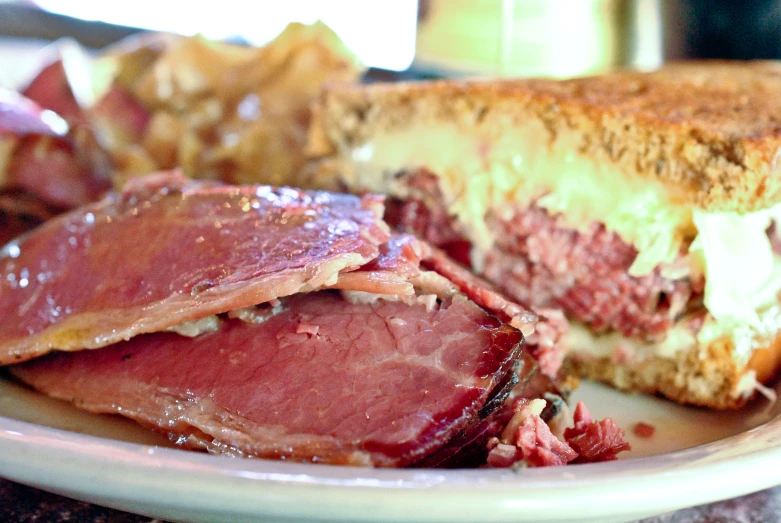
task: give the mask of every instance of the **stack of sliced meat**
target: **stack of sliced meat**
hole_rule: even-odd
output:
[[[42,392],[95,412],[119,413],[166,434],[182,446],[224,454],[328,463],[377,466],[554,465],[576,460],[612,459],[625,445],[621,437],[612,439],[603,453],[586,455],[553,435],[546,424],[564,404],[557,395],[555,357],[540,371],[534,355],[554,353],[561,330],[492,290],[439,253],[409,235],[391,235],[383,220],[383,199],[259,186],[239,187],[190,182],[171,172],[148,177],[105,199],[54,218],[26,236],[7,244],[0,253],[0,363],[11,364],[12,375]],[[583,414],[572,432],[583,448],[605,442],[603,427]]]

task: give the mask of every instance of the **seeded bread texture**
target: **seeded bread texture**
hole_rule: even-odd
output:
[[[754,62],[694,62],[669,65],[650,73],[622,71],[599,76],[565,80],[539,79],[413,82],[329,87],[321,94],[310,129],[309,153],[315,157],[336,158],[373,137],[413,125],[451,124],[466,135],[496,136],[533,119],[542,122],[552,144],[563,130],[576,134],[578,151],[601,162],[610,162],[621,167],[627,175],[660,181],[676,202],[691,204],[704,210],[748,212],[765,208],[781,201],[781,62],[758,61]]]

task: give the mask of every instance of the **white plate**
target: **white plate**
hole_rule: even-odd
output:
[[[159,518],[197,522],[289,520],[318,521],[541,521],[603,522],[632,520],[684,507],[736,496],[781,483],[781,418],[774,419],[781,407],[760,402],[739,413],[716,413],[678,406],[653,398],[625,395],[597,385],[585,384],[575,398],[585,399],[596,416],[612,415],[628,432],[634,451],[617,462],[543,469],[446,471],[442,470],[377,470],[227,458],[167,448],[165,441],[120,418],[89,415],[0,379],[0,428],[0,476],[79,499]],[[641,439],[630,433],[637,421],[652,423],[658,429],[651,439]]]

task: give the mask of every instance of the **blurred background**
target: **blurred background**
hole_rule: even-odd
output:
[[[569,76],[595,73],[618,67],[655,68],[665,60],[689,58],[781,58],[781,0],[295,0],[250,3],[239,0],[222,0],[218,3],[176,0],[109,2],[102,0],[0,0],[0,44],[15,51],[1,63],[0,82],[7,83],[10,77],[25,73],[24,53],[67,35],[92,48],[100,48],[133,33],[146,30],[165,31],[189,35],[199,33],[208,37],[258,45],[268,42],[290,21],[313,22],[319,18],[332,27],[361,60],[376,71],[392,71],[404,77],[483,75],[520,76],[526,75]]]

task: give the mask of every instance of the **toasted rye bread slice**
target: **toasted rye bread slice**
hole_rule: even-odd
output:
[[[610,357],[590,357],[583,353],[572,355],[566,362],[566,371],[582,377],[603,382],[622,390],[662,395],[677,402],[702,406],[717,409],[734,409],[743,406],[754,394],[753,384],[766,382],[776,371],[781,363],[781,334],[766,346],[755,349],[749,363],[741,366],[734,357],[732,343],[727,340],[718,340],[706,346],[679,353],[674,359],[658,355],[633,362],[618,362]]]
[[[781,200],[781,62],[759,61],[755,62],[699,62],[671,65],[651,73],[625,72],[569,80],[529,79],[498,81],[449,81],[341,86],[325,90],[315,111],[310,133],[309,154],[324,157],[347,156],[355,147],[381,134],[415,125],[454,124],[464,133],[489,139],[522,122],[541,121],[552,144],[563,131],[574,135],[578,152],[601,162],[612,162],[628,175],[658,182],[679,202],[710,211],[749,212],[765,208]]]

